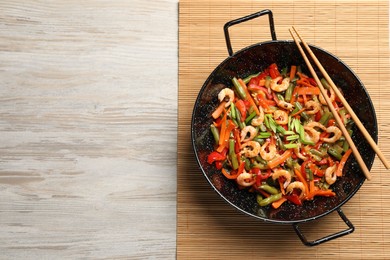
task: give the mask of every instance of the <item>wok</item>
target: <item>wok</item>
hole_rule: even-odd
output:
[[[211,114],[219,103],[217,97],[219,91],[226,87],[231,87],[231,80],[234,76],[243,78],[263,70],[271,64],[276,63],[280,68],[295,65],[300,65],[303,71],[310,75],[304,62],[294,42],[292,41],[277,40],[274,28],[273,15],[270,10],[264,10],[226,23],[224,29],[229,56],[214,69],[201,88],[194,105],[191,126],[192,144],[197,162],[207,181],[223,200],[244,214],[266,222],[292,225],[298,236],[305,245],[313,246],[353,232],[355,227],[347,218],[341,208],[359,189],[363,185],[365,178],[354,157],[350,157],[345,166],[343,176],[331,187],[337,196],[329,198],[325,197],[316,197],[311,201],[305,201],[303,206],[297,206],[291,203],[284,203],[280,208],[275,210],[271,207],[260,207],[256,201],[256,194],[245,190],[240,190],[235,182],[227,179],[214,166],[207,163],[207,156],[213,149],[213,138],[210,132],[209,127],[213,120]],[[346,99],[376,143],[378,130],[376,116],[372,102],[366,89],[356,74],[341,60],[327,51],[315,46],[309,45],[337,86],[342,90]],[[264,15],[268,15],[272,40],[255,44],[233,53],[228,30],[230,26],[259,17]],[[311,241],[307,240],[299,225],[320,218],[336,210],[347,226],[345,230]],[[371,169],[375,156],[374,152],[358,129],[354,128],[352,138],[368,168]],[[320,78],[321,73],[316,71]]]

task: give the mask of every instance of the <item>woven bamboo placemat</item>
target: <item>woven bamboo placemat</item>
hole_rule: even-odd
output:
[[[179,83],[177,208],[177,259],[304,259],[308,258],[329,259],[386,259],[390,258],[390,174],[376,157],[372,170],[373,180],[365,183],[359,191],[342,209],[356,228],[354,233],[312,248],[304,246],[297,237],[291,226],[264,223],[242,214],[225,203],[209,186],[198,167],[191,147],[190,124],[193,106],[199,90],[208,76],[228,55],[223,34],[223,25],[230,20],[268,8],[273,11],[278,40],[291,40],[288,30],[292,24],[297,27],[309,43],[319,46],[338,56],[356,72],[364,83],[373,101],[377,114],[379,129],[379,145],[386,157],[390,157],[390,132],[389,128],[390,110],[388,16],[388,1],[260,1],[238,0],[234,1],[218,0],[184,0],[179,2]],[[267,18],[260,18],[231,29],[233,50],[236,51],[253,43],[270,40]],[[345,229],[345,225],[335,212],[317,221],[303,225],[305,235],[312,240]]]

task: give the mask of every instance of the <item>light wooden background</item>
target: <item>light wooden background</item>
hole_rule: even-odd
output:
[[[0,259],[65,259],[85,258],[97,259],[108,258],[141,259],[145,258],[170,259],[175,258],[176,242],[176,196],[177,68],[178,4],[176,0],[116,0],[83,1],[1,0],[0,6]]]

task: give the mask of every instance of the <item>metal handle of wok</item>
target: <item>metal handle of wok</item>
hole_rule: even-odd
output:
[[[352,223],[346,217],[340,207],[339,209],[337,209],[338,214],[348,227],[348,228],[344,230],[324,237],[316,240],[314,241],[308,241],[300,229],[298,224],[293,224],[293,227],[298,236],[301,240],[306,246],[315,246],[320,244],[334,239],[351,233],[354,231],[354,227]]]
[[[271,34],[272,40],[277,40],[274,25],[273,15],[271,10],[266,9],[253,14],[248,15],[228,22],[224,25],[224,30],[226,43],[229,55],[229,56],[233,56],[233,52],[229,34],[229,27],[256,18],[264,15],[268,15],[269,19],[270,30]]]

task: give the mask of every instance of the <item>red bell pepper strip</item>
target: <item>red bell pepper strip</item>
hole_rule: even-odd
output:
[[[240,132],[236,127],[233,131],[233,133],[235,141],[235,153],[237,154],[239,153],[241,149],[240,138]]]
[[[269,75],[268,71],[265,71],[261,73],[257,76],[252,78],[249,82],[248,86],[262,86],[261,81],[261,80],[265,79],[265,77]]]
[[[349,148],[342,157],[342,159],[340,161],[336,171],[336,176],[338,176],[338,177],[342,176],[343,169],[345,164],[352,152],[351,148],[350,150]]]
[[[235,104],[235,105],[239,111],[241,116],[241,122],[244,122],[246,118],[246,113],[247,115],[246,111],[246,109],[247,111],[246,106],[243,100],[239,99]]]
[[[222,161],[217,161],[216,160],[215,165],[218,170],[222,169],[223,165]]]
[[[274,63],[270,65],[269,68],[269,73],[272,79],[274,79],[280,76],[281,75],[276,64],[277,63]]]
[[[210,164],[211,164],[217,161],[222,161],[226,160],[226,154],[222,154],[218,152],[214,151],[210,153],[207,158],[207,162]]]
[[[298,195],[293,193],[294,194],[286,195],[283,197],[285,198],[289,201],[297,205],[301,206],[302,204],[302,202]]]

